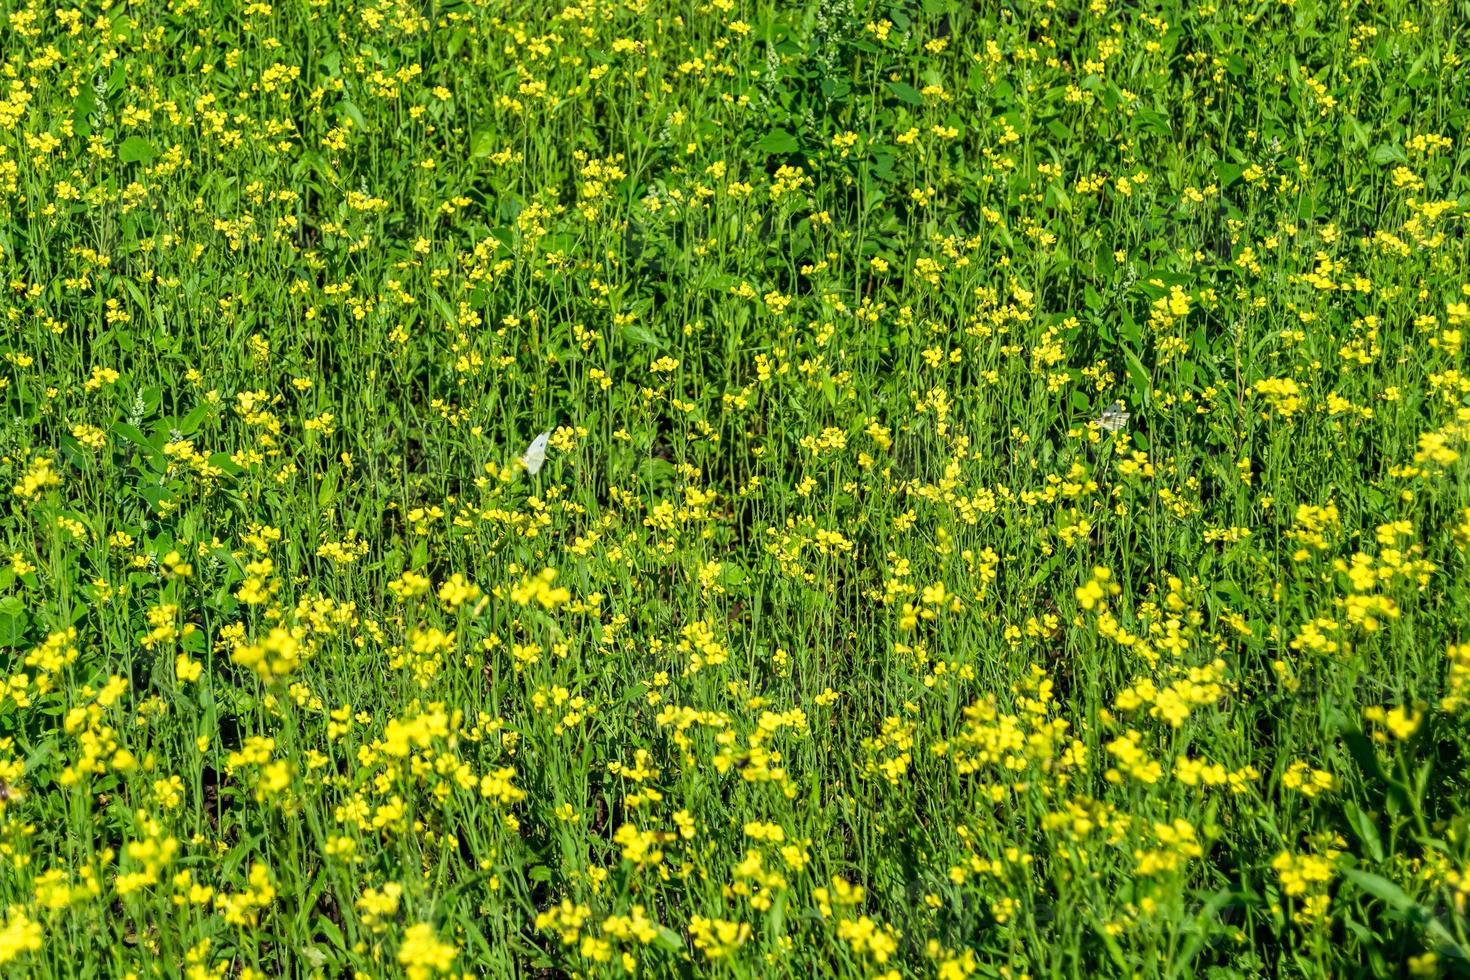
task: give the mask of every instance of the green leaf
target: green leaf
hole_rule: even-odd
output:
[[[128,81],[128,60],[120,58],[114,62],[112,71],[109,75],[105,90],[107,98],[113,98],[123,91]]]
[[[915,87],[906,83],[894,81],[887,84],[891,93],[901,101],[913,106],[922,106],[924,102],[922,95]]]
[[[92,134],[91,117],[97,112],[97,104],[94,89],[89,85],[84,85],[77,96],[73,101],[73,115],[72,119],[74,131],[78,137],[84,138]]]
[[[1381,863],[1386,859],[1378,830],[1372,818],[1354,802],[1350,800],[1344,803],[1344,812],[1358,837],[1373,860]]]
[[[30,620],[23,602],[14,596],[0,601],[0,646],[13,648],[21,645],[25,640],[25,636]]]
[[[1209,927],[1220,911],[1240,896],[1233,888],[1224,888],[1213,894],[1194,920],[1189,938],[1176,956],[1170,967],[1170,976],[1186,976],[1193,961],[1210,937],[1211,933]]]
[[[1025,587],[1027,590],[1034,589],[1054,573],[1061,563],[1061,555],[1054,555],[1041,566],[1028,580]]]
[[[193,408],[178,425],[179,432],[187,436],[195,433],[208,415],[209,407],[206,403]]]
[[[1058,120],[1053,119],[1046,122],[1046,127],[1049,133],[1060,143],[1069,144],[1075,140],[1075,135],[1068,127]]]
[[[145,458],[157,469],[162,470],[162,455],[159,448],[155,446],[137,427],[125,422],[116,422],[112,428],[113,434],[122,438],[131,443],[140,450]]]
[[[660,926],[655,937],[655,944],[663,947],[666,951],[673,952],[682,950],[686,947],[683,938],[680,934],[665,926]]]
[[[1215,164],[1214,169],[1221,188],[1222,189],[1228,188],[1240,179],[1246,168],[1244,165],[1220,161]]]
[[[787,901],[787,895],[786,891],[781,891],[766,916],[766,926],[770,935],[780,936],[783,932]]]
[[[1349,115],[1345,117],[1345,127],[1353,139],[1358,143],[1360,148],[1365,151],[1370,148],[1370,134],[1366,127],[1355,118]]]
[[[645,326],[636,322],[625,324],[621,329],[621,335],[626,341],[659,349],[663,347],[662,342],[652,330]]]
[[[796,152],[799,147],[799,142],[796,136],[783,129],[773,129],[755,143],[754,148],[758,153],[767,154],[788,154]]]
[[[1140,327],[1126,307],[1121,310],[1121,325],[1120,334],[1124,340],[1136,345],[1142,342],[1142,332]]]
[[[330,508],[336,499],[339,483],[339,475],[338,468],[334,466],[328,470],[322,479],[318,491],[318,506],[323,509]]]
[[[1386,784],[1392,781],[1384,769],[1373,744],[1361,729],[1340,713],[1336,713],[1335,719],[1340,736],[1350,755],[1375,789],[1380,788],[1377,784]]]
[[[486,127],[475,131],[471,138],[470,151],[471,158],[480,158],[487,157],[496,152],[497,138],[500,132],[495,128]]]
[[[25,772],[32,773],[45,764],[55,752],[57,743],[55,739],[47,739],[32,750],[25,761]]]
[[[337,105],[338,110],[353,122],[356,132],[360,135],[366,133],[368,127],[362,112],[355,104],[347,100],[343,100]]]
[[[245,472],[244,468],[237,464],[229,454],[224,452],[216,452],[210,456],[209,461],[211,465],[223,471],[231,477],[237,477]]]
[[[726,587],[737,587],[746,583],[749,579],[749,575],[743,567],[731,562],[722,562],[720,572],[717,578],[719,584]]]
[[[654,488],[658,488],[666,485],[673,480],[675,473],[673,465],[664,459],[653,457],[644,460],[637,468],[637,472],[640,483]]]
[[[1402,147],[1393,144],[1383,143],[1373,148],[1370,154],[1370,158],[1373,163],[1380,165],[1386,165],[1392,163],[1406,164],[1408,159]]]
[[[450,327],[458,327],[457,315],[454,309],[442,295],[436,290],[431,288],[429,292],[431,304],[434,308]]]
[[[1389,905],[1397,911],[1406,913],[1422,911],[1421,906],[1399,886],[1393,882],[1377,874],[1354,868],[1342,868],[1341,872],[1344,878],[1351,881],[1364,891]]]
[[[123,141],[119,148],[119,160],[125,164],[151,162],[159,153],[149,141],[139,136],[132,136]]]
[[[1139,358],[1128,345],[1123,345],[1122,349],[1127,367],[1127,371],[1133,388],[1136,403],[1145,406],[1152,405],[1152,385],[1150,375]]]

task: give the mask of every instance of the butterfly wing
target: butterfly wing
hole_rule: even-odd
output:
[[[531,443],[521,457],[521,461],[529,474],[536,475],[545,463],[548,441],[552,431],[548,430],[537,436]]]
[[[1126,426],[1131,416],[1125,411],[1121,402],[1115,402],[1104,410],[1101,416],[1096,421],[1100,428],[1113,432],[1119,431]]]

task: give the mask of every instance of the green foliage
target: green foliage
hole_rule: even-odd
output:
[[[1470,407],[1463,334],[1470,325],[1470,86],[1464,1],[973,3],[939,0],[546,4],[470,1],[144,2],[0,10],[0,307],[0,964],[24,976],[613,976],[867,977],[1460,975],[1470,969],[1470,638],[1466,638]],[[521,455],[545,431],[547,458]]]

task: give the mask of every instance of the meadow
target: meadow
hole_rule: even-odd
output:
[[[1463,0],[556,0],[3,0],[0,40],[0,974],[29,977],[559,977],[904,978],[1470,976],[1470,243],[1470,4]]]

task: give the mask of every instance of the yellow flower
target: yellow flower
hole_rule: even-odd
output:
[[[435,975],[448,972],[457,953],[456,947],[438,939],[431,924],[419,923],[408,928],[397,955],[398,962],[407,968],[407,974],[410,980],[424,980]]]
[[[690,930],[696,946],[711,960],[727,956],[744,943],[751,936],[751,928],[748,924],[713,918],[707,918],[696,915],[691,919]]]
[[[849,943],[855,953],[869,955],[877,964],[883,964],[898,950],[897,933],[891,928],[875,922],[865,915],[856,920],[841,920],[837,927],[838,936]]]
[[[1277,871],[1284,892],[1290,896],[1299,896],[1315,890],[1315,886],[1324,885],[1332,879],[1333,863],[1329,857],[1307,854],[1295,855],[1282,850],[1272,862],[1272,868]]]
[[[8,963],[25,953],[39,951],[42,945],[42,928],[38,923],[31,921],[19,906],[10,906],[4,927],[0,927],[0,964]]]
[[[62,480],[55,471],[51,459],[45,456],[36,456],[19,482],[13,486],[12,491],[16,496],[28,501],[36,498],[46,489],[61,486]]]
[[[190,658],[187,654],[180,653],[175,659],[175,671],[177,679],[183,683],[191,683],[197,681],[202,674],[203,664]]]

